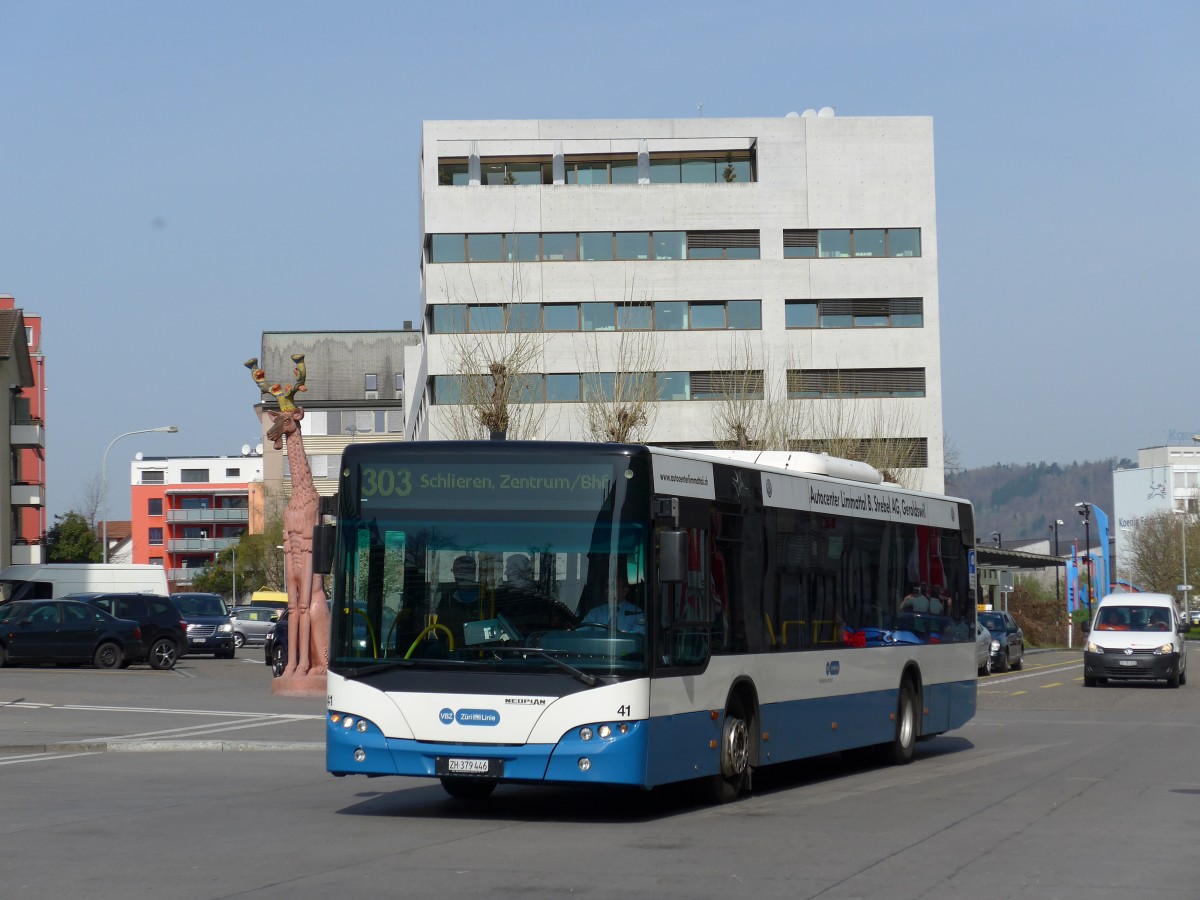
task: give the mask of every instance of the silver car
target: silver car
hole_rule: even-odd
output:
[[[990,675],[992,671],[992,662],[991,647],[992,637],[990,632],[981,622],[977,622],[976,641],[976,659],[978,675]]]
[[[267,632],[278,618],[281,610],[269,607],[248,606],[236,608],[230,613],[234,629],[234,639],[235,647],[263,645]]]

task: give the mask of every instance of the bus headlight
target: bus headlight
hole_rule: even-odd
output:
[[[598,734],[601,739],[606,739],[610,737],[612,733],[611,727],[607,724],[601,724],[598,729]]]
[[[589,758],[583,757],[578,760],[578,767],[581,772],[587,772],[590,768],[591,764]]]
[[[580,737],[583,741],[590,741],[593,736],[592,728],[586,726],[581,728],[579,733]]]

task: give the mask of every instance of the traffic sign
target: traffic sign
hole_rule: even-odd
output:
[[[1193,586],[1189,584],[1181,584],[1177,586],[1176,590],[1183,592],[1189,592],[1194,590]]]

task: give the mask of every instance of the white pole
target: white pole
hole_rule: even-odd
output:
[[[177,433],[178,427],[174,425],[129,431],[114,438],[107,446],[102,459],[102,497],[103,511],[102,534],[102,562],[107,564],[109,547],[107,540],[108,508],[107,475],[107,460],[108,454],[114,444],[122,438],[137,434],[157,432]]]

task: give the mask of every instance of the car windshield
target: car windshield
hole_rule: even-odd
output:
[[[177,595],[173,598],[177,607],[184,616],[223,616],[228,615],[222,598],[216,595]]]
[[[1103,631],[1109,630],[1118,631],[1170,631],[1171,616],[1169,610],[1159,607],[1129,604],[1131,605],[1107,605],[1100,609],[1094,630]]]
[[[990,631],[1004,631],[1004,620],[1002,616],[995,614],[978,614],[978,621]]]

